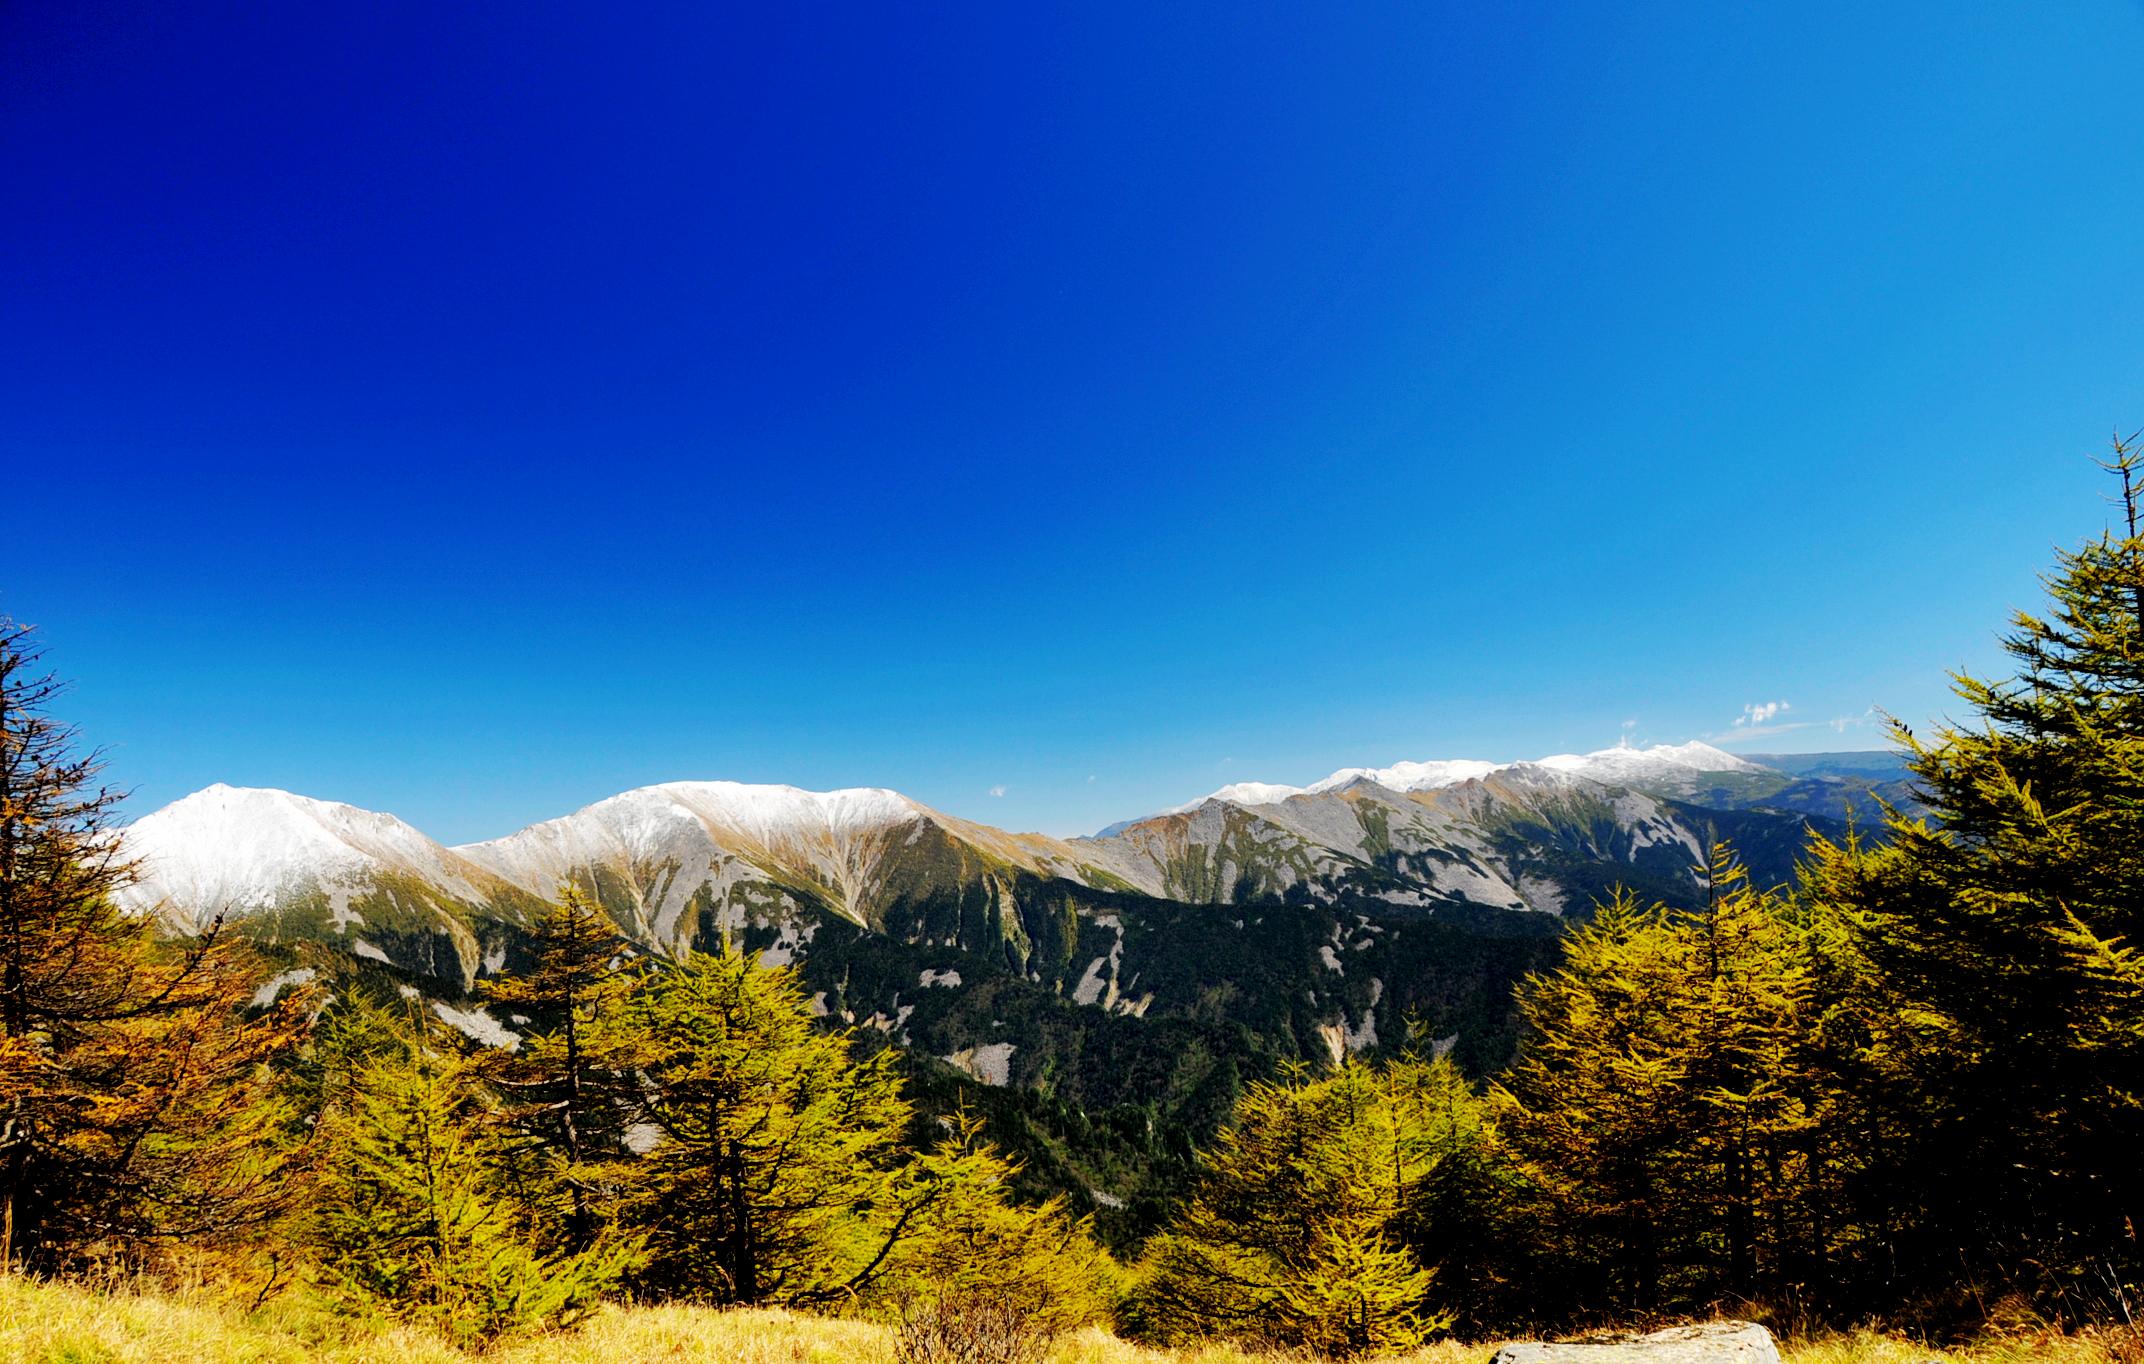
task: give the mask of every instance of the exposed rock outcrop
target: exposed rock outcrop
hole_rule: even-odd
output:
[[[1770,1332],[1760,1324],[1742,1321],[1719,1321],[1676,1327],[1644,1334],[1606,1334],[1565,1342],[1525,1342],[1506,1345],[1494,1356],[1490,1364],[1780,1364],[1780,1356]]]

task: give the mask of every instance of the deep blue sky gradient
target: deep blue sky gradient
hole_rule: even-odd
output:
[[[389,808],[448,841],[498,834],[635,784],[682,777],[894,786],[947,810],[1011,827],[1078,832],[1242,778],[1305,781],[1344,765],[1724,736],[1748,749],[1873,746],[1872,705],[1921,721],[1945,709],[1945,669],[1994,664],[1993,634],[2061,544],[2105,524],[2093,455],[2118,424],[2144,425],[2144,122],[2135,95],[2144,13],[2132,4],[1151,6],[85,5],[28,0],[0,9],[0,520],[0,610],[42,624],[80,722],[145,809],[218,779]],[[1749,739],[1732,720],[1769,700],[1795,728]]]

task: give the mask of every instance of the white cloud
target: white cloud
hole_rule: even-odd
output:
[[[1767,702],[1747,705],[1729,729],[1702,736],[1706,742],[1727,746],[1741,745],[1811,729],[1828,729],[1840,735],[1875,723],[1882,713],[1873,709],[1861,715],[1846,715],[1827,720],[1787,720],[1779,717],[1793,709],[1787,702]]]
[[[1002,798],[1007,793],[1007,786],[1003,784],[999,784],[991,787],[988,793],[991,797],[998,798]]]
[[[1792,709],[1791,704],[1782,700],[1745,704],[1742,716],[1733,721],[1733,725],[1738,728],[1744,727],[1755,728],[1768,724],[1781,714]]]

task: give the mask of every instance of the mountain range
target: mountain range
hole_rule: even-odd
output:
[[[1514,981],[1553,961],[1558,926],[1621,886],[1680,905],[1702,901],[1704,850],[1725,838],[1761,881],[1787,880],[1810,831],[1837,834],[1850,810],[1911,801],[1897,760],[1862,754],[1763,761],[1691,744],[1500,763],[1459,760],[1344,769],[1306,787],[1244,782],[1082,839],[1004,832],[877,788],[821,792],[714,781],[673,782],[629,791],[497,839],[447,848],[394,816],[274,790],[212,786],[143,817],[121,832],[138,872],[124,903],[188,934],[219,918],[256,941],[289,978],[392,982],[480,1041],[512,1045],[517,1019],[492,1017],[479,998],[482,977],[518,968],[530,926],[565,882],[587,890],[642,949],[662,955],[725,944],[798,969],[814,1010],[908,1051],[922,1092],[986,1102],[1044,1185],[1074,1190],[1128,1236],[1156,1215],[1172,1167],[1227,1109],[1241,1080],[1287,1060],[1336,1057],[1418,1037],[1485,1071],[1509,1051]]]
[[[1700,744],[1604,750],[1509,764],[1462,760],[1344,769],[1306,787],[1246,782],[1076,840],[1007,832],[938,812],[894,791],[868,788],[823,792],[722,782],[676,782],[632,790],[498,839],[447,848],[395,817],[275,790],[214,785],[139,819],[122,834],[140,874],[127,903],[188,932],[219,916],[265,941],[317,940],[468,988],[566,881],[590,891],[633,939],[658,952],[738,938],[766,955],[789,956],[822,915],[897,938],[995,954],[1032,977],[1048,964],[1056,934],[1036,914],[1052,898],[1082,890],[1213,906],[1278,901],[1349,907],[1372,914],[1459,909],[1557,913],[1586,905],[1616,882],[1678,902],[1700,890],[1694,870],[1711,840],[1726,837],[1761,876],[1783,877],[1800,845],[1804,818],[1838,820],[1872,793],[1906,801],[1896,761],[1794,758],[1802,776]]]

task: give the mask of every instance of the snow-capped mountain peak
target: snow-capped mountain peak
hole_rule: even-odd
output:
[[[120,892],[121,904],[141,911],[179,905],[187,918],[206,914],[242,914],[272,909],[294,884],[343,880],[383,869],[417,867],[450,883],[464,880],[447,849],[393,816],[271,788],[232,787],[219,782],[138,819],[122,831],[125,854],[137,863],[137,881]]]
[[[1765,769],[1701,741],[1693,741],[1679,745],[1662,745],[1640,748],[1625,744],[1584,754],[1561,754],[1539,759],[1537,765],[1605,781],[1663,775],[1712,772],[1757,772]]]

